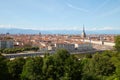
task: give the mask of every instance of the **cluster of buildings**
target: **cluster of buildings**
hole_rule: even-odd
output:
[[[62,48],[67,49],[69,51],[80,51],[91,50],[95,49],[93,47],[93,43],[90,42],[101,41],[102,41],[102,44],[100,45],[103,45],[103,41],[109,42],[111,42],[109,41],[114,42],[114,36],[106,35],[87,35],[87,37],[84,29],[84,28],[83,26],[83,30],[81,35],[69,35],[53,34],[47,34],[47,35],[39,33],[40,34],[14,34],[0,35],[0,36],[5,37],[6,37],[6,36],[10,38],[11,39],[0,38],[0,48],[6,48],[21,47],[25,47],[36,46],[40,48],[40,51],[44,51],[48,50],[53,51],[57,49]]]

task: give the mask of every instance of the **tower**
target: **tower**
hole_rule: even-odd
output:
[[[41,36],[41,32],[39,32],[39,36]]]
[[[86,35],[84,25],[83,26],[83,31],[81,36],[82,38],[86,38]]]

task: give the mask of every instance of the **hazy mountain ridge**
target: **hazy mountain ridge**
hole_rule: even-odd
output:
[[[3,34],[7,33],[14,34],[39,34],[40,31],[42,34],[81,34],[82,32],[82,30],[36,30],[28,29],[24,29],[10,28],[0,28],[0,33]],[[89,34],[120,34],[120,31],[118,30],[100,30],[90,31],[86,30],[86,33]]]

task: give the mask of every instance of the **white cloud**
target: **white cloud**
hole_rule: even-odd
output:
[[[94,9],[94,12],[99,11],[99,9],[101,9],[105,7],[108,3],[110,0],[104,0],[103,4],[102,2],[98,7],[95,8],[97,9]]]
[[[14,28],[15,26],[16,25],[6,24],[0,24],[0,28]]]
[[[66,3],[67,6],[73,9],[78,10],[82,12],[90,12],[88,10],[83,8],[77,7],[69,3]]]
[[[11,24],[6,25],[0,24],[0,28],[6,28],[6,29],[10,28],[8,29],[12,28],[10,29],[14,28],[21,29],[25,29],[38,30],[47,30],[45,31],[50,30],[80,30],[80,32],[83,28],[83,26],[73,26],[59,27],[61,26],[55,27],[42,27],[38,26],[34,27],[36,26],[32,27],[34,26],[28,26],[30,27],[23,25],[18,25],[20,26],[15,25],[11,25]],[[120,28],[118,27],[91,27],[93,28],[89,27],[85,27],[85,30],[89,31],[102,30],[120,30]]]
[[[98,15],[97,18],[103,18],[104,17],[113,15],[119,12],[120,12],[120,6],[118,4],[117,7],[113,7],[115,8],[108,10],[110,11],[105,11],[105,12]],[[93,14],[98,11],[100,11],[101,8],[101,10],[106,7],[107,7],[107,4],[112,0],[105,0],[102,4],[95,9],[94,8]],[[111,6],[112,6],[112,5],[111,4]]]
[[[6,24],[0,24],[0,28],[10,29],[14,28],[19,29],[26,29],[39,30],[78,30],[79,27],[67,27],[69,26],[65,27],[59,27],[61,26],[55,27],[57,26],[52,27],[48,27],[42,26],[43,27],[39,26],[32,26],[26,25],[28,26],[24,25],[20,25]]]
[[[89,31],[102,30],[120,30],[120,28],[116,27],[94,27],[96,28],[91,28],[85,29]]]

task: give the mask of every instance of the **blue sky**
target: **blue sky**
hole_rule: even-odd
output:
[[[82,29],[82,25],[84,24],[87,30],[110,30],[112,29],[117,30],[119,29],[120,31],[120,0],[0,0],[0,27],[9,28],[22,28],[26,29],[31,28],[29,29],[50,30],[80,30]]]

